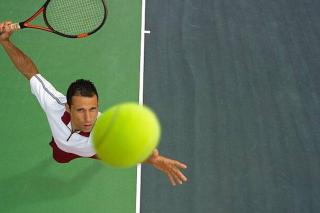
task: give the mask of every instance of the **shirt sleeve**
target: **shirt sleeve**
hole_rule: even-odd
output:
[[[50,109],[54,109],[57,105],[62,106],[64,106],[66,102],[66,97],[55,89],[50,82],[48,82],[45,78],[40,75],[42,74],[35,74],[30,80],[31,91],[33,95],[35,95],[43,110],[46,112],[50,111]]]

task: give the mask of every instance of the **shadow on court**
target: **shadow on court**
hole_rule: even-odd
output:
[[[56,163],[51,159],[45,159],[29,170],[1,180],[0,185],[0,212],[9,212],[17,208],[22,208],[27,205],[31,205],[35,203],[50,202],[67,198],[74,196],[80,192],[92,179],[101,169],[98,163],[93,163],[78,172],[72,176],[69,174],[54,174],[51,169]]]

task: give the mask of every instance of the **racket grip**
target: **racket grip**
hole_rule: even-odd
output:
[[[22,28],[20,27],[19,23],[14,23],[10,25],[9,26],[10,29],[9,30],[5,29],[0,31],[0,35],[1,34],[6,31],[16,31]]]
[[[21,29],[20,25],[18,24],[20,23],[14,23],[10,25],[11,30],[16,31]]]

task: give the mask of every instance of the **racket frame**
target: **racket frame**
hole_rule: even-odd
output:
[[[11,28],[16,30],[20,29],[29,28],[47,31],[48,32],[54,33],[64,37],[71,38],[83,38],[88,36],[96,32],[103,26],[105,22],[107,17],[107,13],[108,13],[106,4],[104,0],[101,0],[102,3],[104,8],[104,16],[102,21],[99,26],[92,31],[90,32],[84,33],[77,35],[68,35],[55,30],[52,28],[47,19],[46,13],[46,9],[51,0],[47,0],[42,7],[29,18],[25,21],[14,24],[11,25]],[[38,17],[42,12],[43,16],[43,19],[47,27],[38,25],[34,25],[30,23]]]

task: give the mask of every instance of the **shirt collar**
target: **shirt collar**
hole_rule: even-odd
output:
[[[71,117],[70,113],[69,113],[66,111],[65,111],[61,118],[61,119],[66,126],[71,122]],[[90,132],[86,132],[80,131],[81,132],[76,132],[79,134],[85,137],[89,137],[90,136]]]

